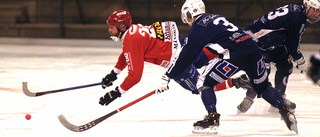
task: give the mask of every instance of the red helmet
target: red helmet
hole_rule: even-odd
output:
[[[124,23],[125,24],[127,28],[131,27],[132,18],[129,12],[123,10],[120,10],[113,12],[108,18],[106,22],[108,22],[106,23],[110,25],[114,25],[118,28],[120,28],[120,24]]]

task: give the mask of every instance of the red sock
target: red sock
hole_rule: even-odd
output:
[[[233,87],[231,80],[231,78],[227,79],[227,80],[223,82],[218,84],[215,86],[214,85],[214,89],[213,87],[214,91],[218,91],[226,89]]]

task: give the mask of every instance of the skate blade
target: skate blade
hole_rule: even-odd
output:
[[[292,125],[291,128],[291,130],[295,132],[297,134],[298,134],[298,130],[297,125]]]
[[[237,111],[236,115],[239,115],[244,113],[245,112],[241,112],[238,108]]]
[[[292,123],[291,127],[290,125],[290,130],[295,132],[297,135],[298,133],[297,121],[293,115],[291,115],[290,118],[289,118]]]
[[[241,111],[237,110],[237,111],[236,115],[240,115],[241,113]]]
[[[218,126],[210,126],[207,128],[203,128],[199,126],[195,126],[193,131],[192,132],[192,133],[197,134],[217,134],[218,132]]]
[[[268,112],[274,114],[278,114],[279,112],[278,108],[276,108],[272,106],[270,106],[270,109],[269,107]]]
[[[243,108],[242,108],[239,106],[237,106],[237,115],[241,114],[242,113],[246,113],[248,109],[247,110]]]

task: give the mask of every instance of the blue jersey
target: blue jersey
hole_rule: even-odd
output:
[[[245,30],[249,30],[253,33],[258,37],[258,46],[264,51],[273,50],[280,46],[284,45],[287,50],[288,54],[292,56],[294,60],[299,60],[302,56],[299,45],[300,43],[301,37],[305,30],[306,22],[306,16],[303,10],[302,5],[297,5],[291,4],[279,8],[261,17],[245,28]]]
[[[196,20],[192,25],[190,29],[186,38],[186,44],[183,48],[176,62],[175,62],[167,69],[167,74],[170,78],[174,78],[184,71],[197,57],[205,46],[207,48],[213,53],[218,54],[224,59],[228,59],[239,56],[244,56],[252,54],[260,50],[259,49],[255,42],[252,40],[251,36],[247,34],[244,30],[228,21],[224,16],[212,14],[204,14],[199,17]]]

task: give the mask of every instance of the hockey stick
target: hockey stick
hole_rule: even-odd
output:
[[[97,83],[90,84],[78,86],[67,88],[60,89],[54,90],[45,91],[39,92],[30,92],[27,86],[27,82],[23,82],[22,85],[22,89],[24,94],[30,97],[35,97],[44,95],[54,93],[65,91],[77,89],[89,87],[94,86],[101,85],[100,81],[99,83]]]
[[[93,127],[106,119],[123,110],[133,105],[150,96],[154,94],[155,94],[155,90],[151,92],[125,105],[109,113],[94,120],[83,125],[77,126],[72,124],[68,121],[67,120],[63,115],[59,115],[58,118],[62,125],[68,129],[75,132],[80,132],[85,131]]]

